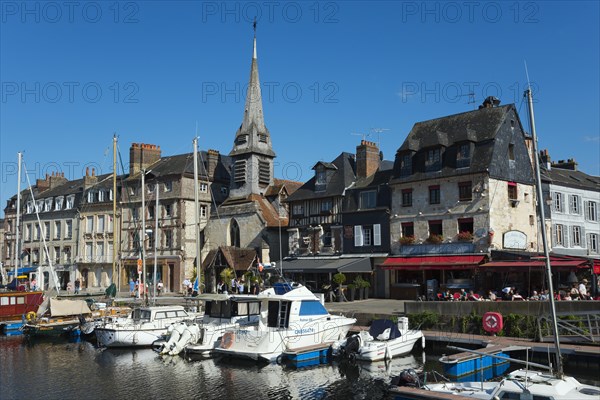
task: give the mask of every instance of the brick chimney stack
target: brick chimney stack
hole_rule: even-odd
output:
[[[362,178],[368,177],[374,174],[378,170],[380,163],[380,158],[379,149],[376,143],[370,141],[362,140],[360,145],[356,147],[356,155],[357,177]]]
[[[92,168],[91,173],[90,175],[90,168],[86,166],[86,174],[84,177],[84,189],[86,189],[94,185],[98,182],[98,178],[95,175],[95,168]]]
[[[570,170],[577,171],[577,167],[578,163],[573,159],[568,159],[567,161],[563,160],[559,160],[557,163],[553,163],[550,165],[554,168],[565,169]]]
[[[213,178],[217,167],[220,155],[219,151],[211,149],[210,148],[207,152],[207,173],[208,177]]]
[[[130,150],[130,157],[129,174],[134,175],[140,172],[159,160],[161,157],[161,151],[160,147],[152,144],[136,143],[132,143]]]
[[[68,181],[64,176],[64,172],[62,173],[56,172],[52,172],[50,175],[46,174],[44,179],[36,179],[36,186],[40,192],[57,187],[62,184]]]
[[[540,156],[541,160],[546,166],[547,171],[551,170],[552,166],[551,159],[549,153],[547,149],[545,149],[540,152]]]

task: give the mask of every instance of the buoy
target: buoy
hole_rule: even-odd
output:
[[[35,312],[33,311],[31,311],[27,313],[26,316],[27,321],[31,321],[35,320],[37,316]]]

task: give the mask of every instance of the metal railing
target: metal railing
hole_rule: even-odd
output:
[[[561,313],[557,314],[557,321],[558,331],[561,341],[585,343],[585,342],[594,343],[600,342],[600,311],[596,312],[581,312]],[[552,327],[552,321],[550,315],[543,315],[538,318],[538,329],[539,337],[541,341],[549,340],[553,334]]]

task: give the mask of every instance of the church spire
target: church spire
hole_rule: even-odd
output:
[[[242,124],[236,133],[234,147],[230,155],[249,153],[257,153],[274,157],[275,155],[271,147],[270,134],[264,123],[262,98],[260,85],[257,56],[256,33],[256,19],[253,24],[254,31],[253,44],[253,54],[249,81],[247,89],[247,93]]]

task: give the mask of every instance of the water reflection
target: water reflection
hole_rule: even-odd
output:
[[[438,361],[439,355],[428,355],[426,360],[420,350],[408,356],[396,358],[389,362],[364,363],[360,362],[351,363],[344,361],[321,364],[298,366],[272,364],[266,365],[245,361],[229,359],[185,359],[181,357],[161,356],[149,349],[101,350],[87,342],[69,343],[59,339],[26,341],[21,337],[0,337],[0,384],[2,400],[30,398],[71,399],[91,398],[98,399],[144,398],[149,399],[178,398],[229,399],[249,399],[253,400],[272,399],[383,399],[387,397],[386,390],[392,378],[407,368],[441,370]]]

